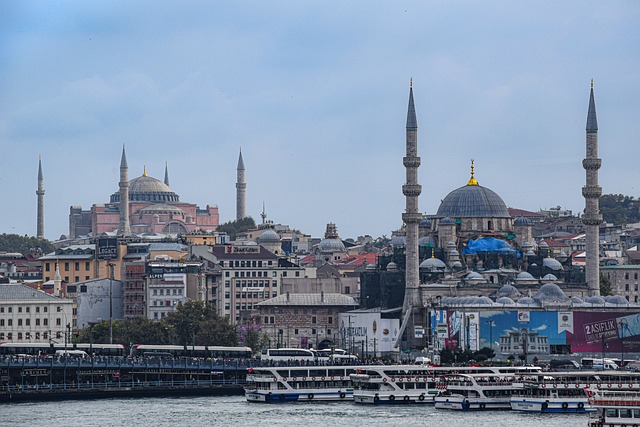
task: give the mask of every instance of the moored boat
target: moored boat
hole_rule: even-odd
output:
[[[460,374],[456,374],[446,378],[444,389],[434,399],[435,409],[446,409],[470,411],[471,410],[486,410],[511,409],[511,395],[513,391],[513,387],[514,375]]]
[[[358,370],[358,366],[346,366],[336,365],[334,366],[287,366],[250,368],[247,377],[248,384],[245,388],[245,396],[248,402],[276,402],[299,401],[353,401],[353,390],[351,386],[350,375]]]
[[[589,391],[589,403],[598,411],[591,415],[587,425],[590,427],[625,426],[640,426],[640,392],[636,391],[618,391],[599,390],[595,391]]]

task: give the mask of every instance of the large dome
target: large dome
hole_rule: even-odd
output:
[[[475,217],[488,218],[510,218],[506,205],[502,199],[496,193],[489,189],[478,185],[466,185],[450,192],[441,203],[435,217],[442,218],[448,217],[455,218]]]
[[[179,196],[170,189],[170,187],[163,182],[146,174],[146,173],[141,176],[133,179],[129,181],[129,200],[132,201],[155,202],[179,202]],[[111,195],[111,203],[119,203],[120,197],[119,191]]]

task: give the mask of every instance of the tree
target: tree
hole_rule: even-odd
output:
[[[255,229],[256,227],[255,221],[250,217],[246,217],[239,220],[230,221],[218,226],[217,231],[220,232],[224,232],[229,235],[231,240],[235,240],[237,234],[245,231],[251,229]]]
[[[175,334],[175,342],[181,345],[212,345],[233,346],[237,345],[238,337],[234,327],[230,324],[226,318],[218,316],[212,305],[206,305],[201,301],[187,301],[186,303],[178,306],[177,310],[169,314],[163,319],[173,330]]]
[[[603,275],[600,275],[600,279],[599,283],[600,289],[600,295],[603,296],[608,296],[613,295],[612,286],[611,282],[609,278]]]
[[[6,234],[4,233],[0,235],[0,251],[25,254],[30,253],[39,248],[44,254],[49,253],[55,250],[51,242],[45,239],[38,239],[35,237],[20,236],[16,234]]]

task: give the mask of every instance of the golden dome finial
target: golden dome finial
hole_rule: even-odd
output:
[[[144,165],[143,170],[143,174],[142,176],[146,177],[148,176],[146,170],[146,165]]]
[[[474,159],[471,159],[471,177],[468,182],[467,185],[471,186],[475,186],[479,185],[477,180],[474,177]]]

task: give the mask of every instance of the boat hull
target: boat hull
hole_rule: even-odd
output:
[[[245,391],[245,397],[248,402],[265,403],[275,403],[298,402],[304,401],[309,402],[320,401],[324,402],[331,401],[353,401],[353,390],[329,391],[320,391],[316,390],[298,391],[292,392],[287,390],[277,391],[258,390],[260,391]]]
[[[461,399],[449,397],[445,398],[440,397],[436,397],[434,401],[436,409],[445,409],[467,411],[501,410],[507,410],[511,409],[511,402],[505,400],[483,399]]]
[[[595,409],[593,408],[584,401],[572,400],[574,401],[551,401],[531,399],[512,399],[511,404],[511,409],[516,411],[527,412],[550,413],[580,413],[595,412]]]
[[[360,404],[373,404],[377,405],[382,404],[400,404],[433,403],[433,396],[426,393],[416,394],[405,394],[403,395],[387,393],[365,394],[355,392],[353,398],[354,402]]]

